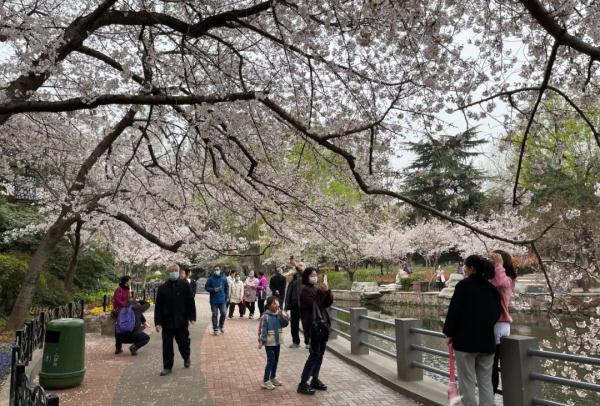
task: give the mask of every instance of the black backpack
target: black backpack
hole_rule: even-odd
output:
[[[324,342],[328,341],[329,336],[330,332],[330,326],[328,320],[324,319],[316,302],[313,302],[313,319],[310,330],[310,337],[311,341],[316,342]]]

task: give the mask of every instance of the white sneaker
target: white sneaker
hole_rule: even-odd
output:
[[[272,378],[270,381],[273,386],[281,386],[282,384],[282,383],[279,379],[275,377],[276,378]]]
[[[276,389],[275,388],[275,386],[269,381],[265,381],[267,382],[263,382],[261,386],[263,389],[272,390]]]

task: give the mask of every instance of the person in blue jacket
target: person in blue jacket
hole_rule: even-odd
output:
[[[210,301],[212,316],[213,334],[218,336],[218,332],[224,333],[224,325],[226,317],[226,311],[229,294],[228,283],[226,278],[221,273],[220,269],[216,268],[211,277],[207,281],[204,289],[210,293]],[[219,313],[218,325],[217,323],[217,313]]]

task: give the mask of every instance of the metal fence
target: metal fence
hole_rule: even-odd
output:
[[[422,336],[429,336],[441,339],[447,338],[443,333],[421,328],[421,321],[417,319],[397,318],[392,321],[369,316],[367,308],[352,308],[348,310],[332,306],[329,311],[332,324],[331,338],[344,337],[350,341],[352,355],[368,354],[372,350],[396,361],[398,379],[404,381],[419,381],[423,379],[423,370],[449,378],[449,372],[425,363],[422,358],[424,353],[448,359],[448,352],[424,346],[422,342]],[[540,405],[545,406],[568,406],[565,404],[541,398],[540,382],[544,382],[579,389],[600,392],[600,385],[594,383],[574,380],[549,375],[541,373],[539,358],[567,361],[582,365],[600,366],[600,358],[597,358],[539,350],[537,337],[510,336],[502,338],[500,353],[502,389],[503,401],[505,405],[518,406]],[[369,322],[394,329],[394,336],[369,329]],[[395,344],[395,352],[369,341],[370,336]],[[349,315],[349,321],[339,319],[340,314]],[[340,330],[340,326],[346,326],[351,333]]]
[[[84,301],[77,302],[39,312],[35,318],[27,322],[24,327],[16,332],[15,341],[12,351],[11,365],[10,388],[9,394],[11,406],[56,406],[59,404],[58,397],[54,395],[46,393],[42,387],[32,385],[27,375],[25,369],[32,359],[34,350],[43,348],[47,323],[52,320],[63,318],[73,318],[71,317],[83,318],[84,308]]]

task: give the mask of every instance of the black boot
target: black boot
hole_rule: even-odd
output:
[[[315,390],[319,390],[323,391],[327,390],[327,386],[323,383],[317,378],[313,378],[311,381],[310,387],[314,389]]]
[[[303,383],[300,383],[297,389],[297,392],[302,394],[309,395],[313,395],[315,394],[315,390],[306,383],[302,382]]]

